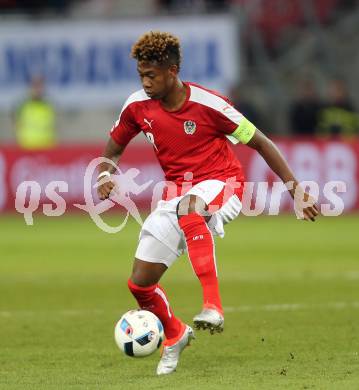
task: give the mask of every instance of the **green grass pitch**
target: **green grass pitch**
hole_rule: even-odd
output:
[[[156,377],[155,372],[159,354],[143,359],[126,358],[116,347],[113,337],[114,324],[122,313],[136,306],[126,286],[140,227],[133,221],[118,235],[109,235],[99,230],[86,215],[51,218],[35,216],[35,225],[27,228],[21,216],[0,216],[0,389],[38,390],[65,389],[339,389],[359,389],[359,219],[357,215],[334,218],[320,218],[315,224],[296,221],[295,216],[240,218],[227,227],[225,240],[217,239],[217,261],[226,316],[225,333],[213,336],[199,331],[192,346],[185,350],[176,373],[166,377]],[[188,323],[201,307],[201,295],[199,285],[186,258],[182,257],[164,277],[163,282],[175,312]],[[111,221],[123,218],[111,216]]]

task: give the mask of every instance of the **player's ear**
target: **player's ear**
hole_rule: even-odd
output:
[[[177,77],[179,70],[177,65],[175,64],[173,64],[169,66],[168,70],[170,74],[174,77]]]

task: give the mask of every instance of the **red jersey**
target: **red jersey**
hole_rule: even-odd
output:
[[[243,181],[242,167],[230,147],[227,137],[236,130],[244,118],[242,114],[235,109],[228,99],[212,91],[195,84],[186,82],[187,92],[186,100],[179,110],[172,112],[166,111],[159,100],[149,98],[143,90],[137,91],[128,98],[124,105],[118,120],[111,131],[111,136],[116,143],[126,146],[131,139],[141,131],[145,134],[149,142],[153,145],[155,153],[164,172],[166,180],[174,182],[180,187],[184,180],[184,174],[190,171],[193,175],[192,185],[194,185],[204,180],[215,179],[224,181],[229,178],[236,177],[238,181]]]

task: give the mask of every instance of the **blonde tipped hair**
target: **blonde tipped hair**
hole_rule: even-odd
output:
[[[133,46],[131,52],[131,56],[137,60],[143,62],[155,62],[161,65],[176,65],[180,68],[181,58],[180,40],[175,36],[167,32],[151,31],[150,32],[143,34]]]

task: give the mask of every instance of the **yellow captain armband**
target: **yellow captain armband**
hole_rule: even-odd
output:
[[[240,143],[245,144],[246,144],[250,141],[253,136],[255,132],[256,128],[249,120],[243,117],[239,125],[236,129],[231,135],[227,135],[227,138],[234,144]]]

